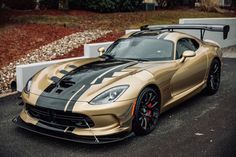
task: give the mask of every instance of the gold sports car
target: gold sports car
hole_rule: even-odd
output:
[[[107,143],[122,140],[134,135],[144,135],[150,133],[158,124],[158,119],[161,113],[202,91],[209,95],[215,94],[219,88],[220,82],[221,66],[222,54],[220,46],[215,42],[210,40],[203,40],[205,31],[209,31],[222,32],[224,40],[226,39],[229,31],[229,25],[193,25],[174,25],[142,26],[140,31],[127,34],[116,41],[106,50],[103,48],[99,48],[100,56],[96,58],[83,59],[60,63],[48,67],[35,74],[28,82],[22,93],[22,101],[21,103],[24,107],[19,116],[13,119],[14,123],[23,128],[41,134],[67,140],[85,143]],[[193,36],[175,31],[182,29],[191,29],[200,31],[200,39]]]

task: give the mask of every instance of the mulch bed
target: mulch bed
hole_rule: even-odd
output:
[[[89,43],[94,43],[105,42],[114,41],[116,40],[123,35],[124,35],[124,32],[113,32],[108,34],[104,37],[98,38],[98,39],[91,42]],[[80,57],[84,55],[84,45],[83,45],[78,48],[73,49],[73,50],[66,54],[62,56],[57,56],[54,60],[58,59],[62,59],[74,57]]]
[[[78,28],[66,28],[62,26],[47,25],[29,24],[21,24],[17,25],[13,25],[5,27],[1,27],[0,30],[0,68],[7,65],[11,62],[21,58],[22,57],[28,54],[30,50],[36,49],[44,45],[59,39],[63,37],[82,30]]]

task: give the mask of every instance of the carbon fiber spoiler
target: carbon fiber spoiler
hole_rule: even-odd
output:
[[[140,27],[141,31],[158,31],[165,30],[172,31],[180,29],[191,30],[200,30],[200,36],[201,40],[203,40],[205,32],[205,31],[222,32],[223,32],[223,38],[224,40],[227,39],[229,30],[230,30],[230,26],[229,25],[217,24],[211,25],[213,24],[179,24],[177,25],[145,25]]]

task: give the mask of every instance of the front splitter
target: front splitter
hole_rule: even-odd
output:
[[[81,143],[88,144],[104,144],[122,141],[132,137],[135,135],[133,132],[129,133],[125,133],[112,135],[106,136],[95,136],[97,137],[89,136],[79,136],[71,133],[67,133],[55,131],[48,130],[34,125],[25,123],[19,116],[17,117],[16,117],[12,120],[13,122],[14,123],[21,128],[25,129],[29,131],[37,133],[42,135],[51,137],[63,140],[67,140],[68,141]]]

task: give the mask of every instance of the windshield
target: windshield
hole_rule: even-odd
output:
[[[165,60],[173,60],[173,42],[169,41],[170,40],[165,40],[153,38],[136,37],[134,38],[121,39],[113,43],[107,50],[104,55],[111,56],[112,58],[127,59],[148,60],[152,61]]]

